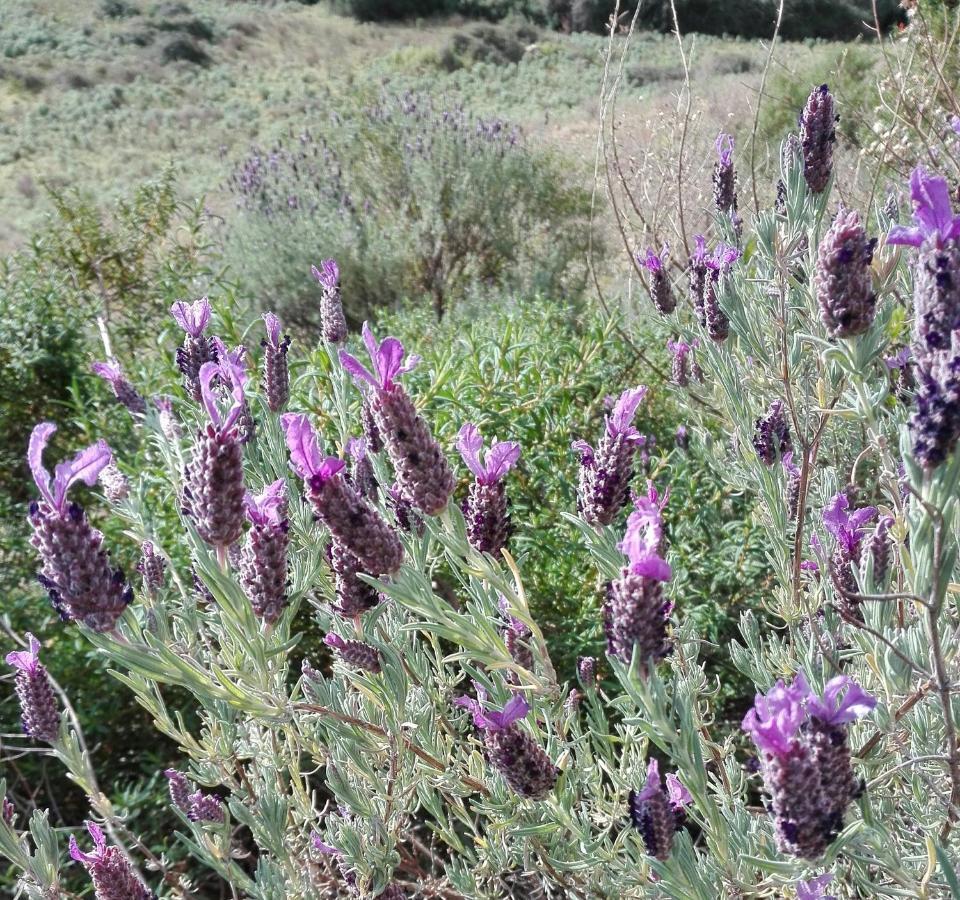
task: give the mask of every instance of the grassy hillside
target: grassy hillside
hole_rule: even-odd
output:
[[[553,143],[568,152],[574,165],[592,160],[597,98],[607,40],[599,36],[546,33],[518,20],[494,25],[451,21],[393,25],[362,24],[332,14],[322,5],[244,2],[119,0],[0,0],[0,179],[11,188],[0,194],[0,251],[22,243],[49,208],[42,184],[80,186],[108,201],[174,163],[182,189],[190,196],[207,195],[212,210],[224,212],[220,186],[230,163],[253,143],[263,144],[305,124],[322,130],[343,91],[381,86],[430,91],[479,115],[497,115],[519,123],[532,139]],[[742,131],[751,118],[766,49],[757,42],[687,37],[693,75],[706,111],[705,129]],[[641,143],[662,115],[672,115],[682,74],[672,37],[647,33],[636,40],[626,66],[621,108],[624,124]],[[811,43],[784,46],[776,64],[788,83],[811,83],[840,58],[842,45]]]

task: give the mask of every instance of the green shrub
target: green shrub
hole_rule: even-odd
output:
[[[303,277],[322,258],[334,257],[341,267],[347,316],[356,325],[375,309],[408,299],[429,302],[438,318],[453,304],[471,295],[576,291],[583,275],[573,264],[583,245],[590,195],[573,181],[568,164],[555,155],[526,146],[518,129],[503,121],[474,118],[461,107],[441,108],[430,97],[407,94],[366,105],[358,101],[337,114],[332,127],[318,127],[266,151],[258,149],[237,165],[228,182],[240,208],[227,227],[227,257],[261,302],[277,309],[293,327],[316,329],[318,289]]]

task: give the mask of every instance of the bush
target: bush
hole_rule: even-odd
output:
[[[589,199],[557,156],[527,148],[518,129],[502,121],[477,119],[460,107],[442,109],[429,97],[406,94],[344,109],[333,118],[333,127],[309,130],[268,150],[257,150],[235,167],[228,184],[239,206],[225,234],[228,258],[264,304],[277,308],[291,325],[316,332],[317,292],[301,276],[323,257],[335,257],[341,266],[348,319],[357,324],[377,309],[410,298],[429,302],[438,317],[469,295],[542,292],[557,295],[569,288],[575,295],[580,277],[573,260],[582,243]]]

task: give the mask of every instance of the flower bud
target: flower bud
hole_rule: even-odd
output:
[[[141,552],[141,558],[137,568],[142,576],[144,591],[154,597],[163,587],[165,582],[166,560],[157,552],[153,543],[146,540],[142,545]]]

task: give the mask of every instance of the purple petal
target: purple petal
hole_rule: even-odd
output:
[[[220,364],[212,362],[202,364],[199,374],[199,378],[201,390],[201,398],[211,421],[218,429],[222,424],[222,420],[213,389],[213,382],[221,373]]]
[[[658,794],[661,789],[661,782],[658,762],[655,758],[651,758],[648,762],[646,783],[637,796],[640,801],[647,800]]]
[[[918,166],[912,172],[910,181],[911,187],[911,195],[914,205],[914,215],[920,226],[928,234],[938,233],[945,238],[952,227],[953,218],[949,187],[945,178],[928,175],[922,167]]]
[[[69,839],[69,854],[72,859],[78,862],[85,863],[93,863],[97,861],[98,857],[92,854],[87,853],[80,850],[77,842],[75,836],[71,835]]]
[[[823,522],[829,533],[839,540],[844,533],[848,530],[849,518],[847,511],[849,504],[849,500],[845,493],[841,492],[834,495],[823,512]]]
[[[459,431],[456,446],[469,470],[480,480],[484,475],[485,470],[479,457],[483,442],[478,428],[472,423],[465,423]]]
[[[268,312],[262,315],[265,323],[268,341],[275,349],[279,347],[281,336],[281,324],[279,319],[273,312]]]
[[[57,431],[57,426],[49,421],[36,424],[32,431],[29,441],[27,456],[28,465],[38,488],[42,495],[52,506],[56,505],[50,482],[50,475],[42,463],[42,456],[51,436]]]
[[[101,470],[112,462],[112,451],[105,441],[101,440],[95,444],[79,452],[70,460],[59,463],[55,468],[53,493],[56,508],[62,511],[68,490],[75,482],[82,481],[88,486],[94,485]]]
[[[248,516],[252,523],[263,525],[268,524],[278,525],[283,518],[282,513],[286,503],[286,488],[284,479],[278,479],[267,487],[258,495],[254,496],[249,493],[245,495],[244,501]]]
[[[876,516],[877,512],[876,507],[863,507],[855,511],[849,516],[849,527],[855,534],[859,533],[864,525]]]
[[[179,300],[173,304],[170,311],[177,324],[186,332],[194,337],[198,337],[202,334],[209,322],[211,314],[211,309],[208,298],[204,297],[191,304]]]
[[[367,454],[367,438],[362,436],[360,437],[351,437],[347,439],[345,446],[346,453],[358,462],[366,458]]]
[[[353,356],[345,350],[339,349],[339,360],[344,369],[354,378],[355,382],[365,381],[376,388],[380,387],[379,383],[374,375]]]
[[[715,143],[715,148],[720,162],[723,166],[727,166],[731,165],[735,145],[734,139],[731,135],[721,132],[718,136]]]
[[[311,266],[311,271],[313,275],[322,286],[331,290],[337,287],[339,283],[340,273],[337,263],[332,259],[322,260],[320,270],[315,266]]]
[[[583,465],[588,466],[592,465],[595,453],[593,447],[583,439],[579,439],[572,442],[571,449],[580,454]]]
[[[842,675],[834,678],[826,685],[822,699],[811,693],[807,700],[807,707],[810,714],[829,724],[837,725],[850,723],[868,714],[876,705],[876,699],[865,691],[848,676]]]
[[[369,322],[365,321],[362,326],[361,333],[362,339],[365,345],[372,363],[375,365],[375,361],[379,350],[379,344],[370,327]]]
[[[327,645],[341,651],[346,644],[342,637],[330,631],[325,637],[323,642]]]
[[[833,877],[829,872],[812,879],[798,881],[797,886],[797,900],[831,900],[824,895],[823,891],[826,885],[832,881]]]
[[[790,688],[786,688],[781,680],[766,695],[756,694],[754,707],[747,713],[742,724],[743,729],[749,733],[760,750],[777,754],[784,754],[790,751],[793,739],[806,716],[804,705],[807,695],[800,685],[795,684]]]
[[[290,453],[290,462],[301,477],[307,478],[318,470],[322,461],[322,456],[318,447],[316,434],[307,416],[303,414],[287,413],[281,416],[281,425],[284,431],[285,440]]]
[[[689,805],[693,802],[691,794],[688,790],[681,782],[677,775],[672,773],[665,776],[665,780],[669,799],[674,808],[682,808]]]
[[[341,855],[342,851],[339,849],[323,842],[320,835],[314,832],[311,838],[314,848],[320,852],[329,855]]]
[[[792,476],[800,476],[800,469],[793,461],[794,455],[793,451],[788,451],[781,457],[781,463],[785,471]]]
[[[106,362],[96,362],[91,365],[91,371],[96,375],[104,379],[112,385],[123,378],[121,368],[116,363]]]
[[[495,483],[504,477],[517,462],[521,454],[521,448],[519,443],[511,441],[497,441],[489,450],[486,456],[485,475],[481,480],[487,483]]]
[[[530,712],[530,707],[522,695],[517,694],[510,699],[501,712],[488,712],[484,714],[487,721],[486,727],[496,730],[502,730],[525,717]]]
[[[39,663],[39,655],[40,643],[31,633],[27,633],[28,643],[28,650],[24,651],[15,651],[6,655],[5,660],[10,666],[30,673],[35,672]]]
[[[924,240],[924,232],[919,228],[914,226],[898,225],[893,225],[889,231],[885,242],[890,245],[904,245],[917,247],[921,246]]]
[[[626,390],[621,394],[610,415],[607,422],[607,429],[611,436],[622,434],[629,434],[632,430],[632,422],[638,408],[648,391],[647,387],[642,385],[635,388]]]
[[[393,378],[400,373],[403,361],[404,351],[402,343],[394,337],[388,337],[380,344],[374,359],[374,367],[381,387],[385,390],[391,388]]]

